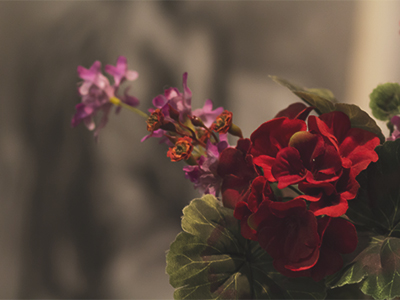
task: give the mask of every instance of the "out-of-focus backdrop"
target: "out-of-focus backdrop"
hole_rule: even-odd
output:
[[[146,132],[144,119],[125,110],[118,116],[112,115],[97,144],[83,125],[71,130],[70,121],[78,102],[76,66],[81,65],[88,68],[95,60],[114,65],[119,55],[127,56],[129,67],[141,73],[139,79],[133,83],[132,93],[142,101],[140,107],[143,111],[150,107],[152,98],[171,85],[181,88],[182,72],[189,72],[188,84],[193,93],[193,108],[201,108],[206,98],[234,112],[235,123],[241,127],[245,136],[296,99],[290,92],[270,80],[267,75],[277,75],[307,87],[323,87],[331,89],[339,101],[357,104],[369,113],[368,95],[379,83],[400,81],[400,1],[394,1],[237,1],[145,2],[13,1],[0,4],[0,298],[119,298],[166,299],[172,297],[173,290],[165,273],[165,252],[180,229],[181,209],[193,198],[199,196],[182,172],[183,163],[171,163],[166,156],[166,148],[155,140],[139,143]]]

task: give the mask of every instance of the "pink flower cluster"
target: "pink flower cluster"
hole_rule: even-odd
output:
[[[108,116],[113,105],[109,99],[117,98],[122,102],[130,106],[135,107],[139,105],[139,99],[128,94],[129,87],[125,89],[124,94],[117,97],[118,90],[121,84],[126,80],[133,81],[139,77],[137,71],[128,70],[127,64],[127,60],[124,56],[120,56],[117,60],[116,66],[110,65],[106,65],[105,70],[108,74],[112,76],[115,84],[111,85],[107,77],[102,74],[100,61],[94,62],[92,66],[88,69],[81,66],[77,68],[78,75],[83,81],[78,88],[78,92],[81,98],[81,103],[76,105],[76,112],[71,121],[71,126],[74,127],[83,122],[89,130],[95,130],[94,135],[97,139],[100,130],[108,123]],[[94,118],[99,111],[103,113],[100,122],[96,125]],[[120,112],[121,107],[117,107],[116,113]]]

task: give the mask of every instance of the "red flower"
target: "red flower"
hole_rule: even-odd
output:
[[[349,222],[340,218],[324,217],[317,220],[313,212],[307,210],[306,202],[298,198],[287,202],[277,202],[267,181],[262,175],[252,181],[251,191],[246,199],[237,203],[234,213],[235,218],[240,219],[241,233],[245,238],[258,241],[261,247],[267,251],[274,260],[273,264],[276,270],[288,277],[312,277],[316,282],[340,270],[343,264],[341,254],[350,253],[354,251],[357,245],[357,235],[355,227]]]
[[[312,201],[309,208],[316,215],[325,215],[337,217],[345,213],[348,207],[347,201],[355,197],[359,186],[354,178],[372,162],[376,161],[378,157],[374,149],[379,143],[379,139],[375,134],[359,128],[351,128],[349,117],[344,113],[336,111],[324,114],[319,117],[312,116],[308,118],[309,131],[305,131],[305,123],[297,119],[277,118],[263,124],[251,135],[252,147],[250,152],[254,157],[254,163],[263,168],[264,174],[269,182],[278,181],[278,188],[282,189],[290,185],[298,184],[300,189],[306,195],[298,197],[304,200]]]
[[[305,201],[299,199],[295,199],[287,202],[272,202],[264,201],[261,205],[251,221],[257,225],[257,236],[260,246],[268,252],[274,260],[274,265],[283,266],[285,269],[293,271],[300,271],[309,269],[317,263],[319,257],[320,239],[318,232],[317,220],[313,213],[307,210]]]
[[[333,217],[338,217],[346,213],[348,206],[347,201],[356,197],[359,186],[358,182],[352,174],[350,169],[344,169],[340,178],[335,183],[316,184],[312,184],[305,182],[299,183],[299,189],[306,194],[297,197],[297,198],[311,201],[309,208],[316,216],[321,215],[327,215]]]
[[[217,169],[218,174],[223,180],[221,188],[222,196],[222,200],[225,207],[234,208],[237,202],[247,197],[249,193],[250,184],[259,174],[253,162],[252,157],[248,152],[251,143],[249,139],[239,139],[236,148],[227,148],[221,152]]]
[[[168,153],[167,151],[167,156],[171,158],[171,161],[176,162],[182,160],[188,160],[191,155],[192,150],[193,150],[192,140],[190,137],[184,136],[186,137],[179,138],[176,142],[174,147],[169,148]]]
[[[307,106],[301,102],[297,102],[290,105],[285,109],[280,111],[275,117],[276,118],[283,117],[287,117],[290,119],[299,119],[304,121],[312,110],[315,108],[311,106]]]
[[[310,116],[308,120],[309,131],[321,134],[327,140],[335,147],[336,147],[341,156],[343,168],[351,168],[353,176],[356,176],[372,162],[376,162],[378,159],[378,155],[374,150],[380,143],[379,138],[374,133],[358,128],[351,128],[350,118],[342,112],[338,111],[334,111],[334,112],[323,114],[318,118],[314,116]]]
[[[265,201],[274,201],[275,197],[273,192],[265,177],[263,176],[259,176],[254,179],[251,185],[250,193],[248,197],[237,203],[235,208],[234,213],[235,218],[241,221],[241,232],[242,236],[248,239],[257,240],[256,233],[256,224],[251,224],[253,218],[253,214],[257,212],[259,206]]]
[[[274,260],[274,267],[282,274],[288,277],[304,277],[302,276],[312,277],[315,281],[319,281],[327,276],[335,273],[341,269],[343,265],[343,261],[341,254],[351,253],[355,250],[358,243],[357,233],[354,225],[344,219],[340,218],[323,217],[317,221],[318,225],[318,233],[321,240],[321,244],[319,250],[319,258],[315,265],[308,269],[298,271],[287,268],[282,260]]]
[[[277,155],[280,150],[287,147],[289,143],[289,141],[293,134],[299,131],[306,131],[307,127],[304,121],[297,119],[291,120],[285,117],[273,119],[264,123],[252,133],[250,138],[252,143],[252,146],[249,153],[254,157],[254,163],[263,168],[264,176],[271,182],[277,181],[271,172],[271,168],[275,161]]]
[[[284,148],[278,153],[275,161],[271,168],[273,176],[278,180],[278,188],[282,189],[290,185],[304,181],[316,184],[336,181],[340,176],[342,171],[341,160],[339,155],[333,146],[325,144],[322,136],[303,131],[294,134],[289,141],[289,147]]]

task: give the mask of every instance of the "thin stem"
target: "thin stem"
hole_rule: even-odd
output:
[[[189,127],[183,124],[178,120],[178,124],[184,128],[191,132],[192,136],[192,139],[196,141],[198,143],[205,148],[206,148],[206,144],[198,139],[195,132]]]
[[[147,114],[140,110],[127,104],[123,102],[119,99],[117,97],[113,97],[109,99],[110,102],[116,106],[120,106],[129,110],[147,119],[148,119],[149,116]]]
[[[303,195],[303,193],[296,188],[291,185],[290,185],[287,187],[299,195]]]
[[[214,132],[210,129],[208,127],[204,126],[204,127],[214,138],[216,143],[218,143],[219,140],[218,139]]]

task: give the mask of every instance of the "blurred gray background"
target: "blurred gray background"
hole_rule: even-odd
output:
[[[182,72],[189,72],[188,84],[193,93],[193,108],[200,108],[207,98],[234,112],[235,123],[240,126],[246,136],[297,98],[269,79],[267,75],[277,75],[307,87],[323,87],[331,89],[339,101],[358,104],[368,112],[368,95],[377,84],[389,81],[399,82],[400,26],[400,1],[241,1],[143,2],[16,1],[0,3],[0,283],[0,298],[95,298],[170,299],[173,292],[165,272],[165,252],[179,231],[181,210],[192,198],[200,196],[185,179],[182,171],[183,163],[171,163],[167,157],[165,145],[159,146],[157,140],[139,141],[146,133],[144,119],[124,110],[119,116],[111,115],[109,125],[101,132],[99,144],[95,144],[91,133],[83,125],[70,129],[70,121],[78,102],[76,66],[81,65],[87,68],[96,60],[113,65],[120,54],[126,56],[130,68],[138,71],[141,77],[133,83],[131,92],[141,100],[140,108],[145,111],[151,104],[151,100],[166,87],[175,86],[181,89]]]

